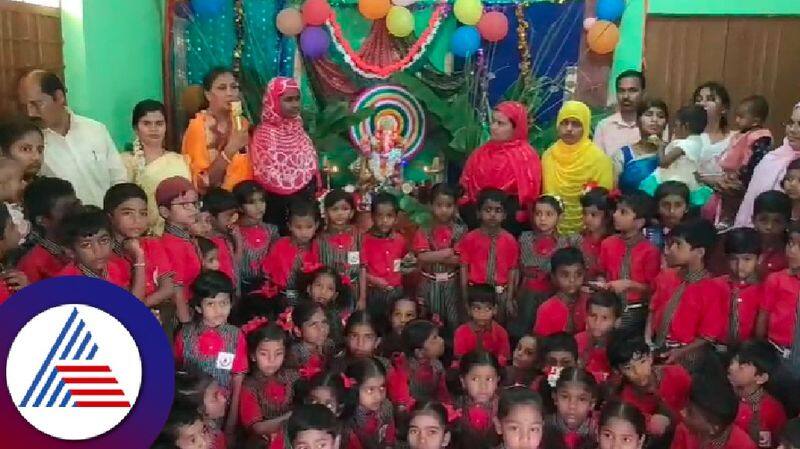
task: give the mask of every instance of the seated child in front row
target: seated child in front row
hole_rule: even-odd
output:
[[[578,348],[580,365],[595,376],[598,383],[605,382],[612,372],[608,359],[606,350],[610,336],[621,315],[621,302],[618,296],[610,292],[595,292],[589,298],[586,308],[587,315],[586,320],[586,330],[575,335]]]
[[[402,332],[403,353],[396,356],[393,360],[394,369],[389,372],[387,379],[387,389],[388,397],[396,407],[409,410],[413,403],[433,399],[443,402],[450,402],[450,395],[447,389],[445,370],[440,359],[444,353],[444,340],[439,334],[440,328],[430,321],[420,319],[412,321],[405,326]]]
[[[553,413],[545,419],[545,438],[547,442],[546,447],[556,449],[574,449],[596,447],[597,429],[597,417],[593,411],[599,396],[599,390],[594,378],[591,374],[581,368],[566,368],[559,373],[554,385],[552,397]]]
[[[545,337],[558,332],[566,332],[572,334],[584,331],[586,323],[586,307],[588,294],[582,291],[585,275],[585,261],[579,249],[572,247],[558,249],[553,255],[550,262],[553,282],[557,290],[556,295],[543,302],[537,311],[533,334],[541,337]]]
[[[344,329],[345,348],[343,353],[334,358],[331,362],[328,369],[341,372],[347,367],[354,362],[368,358],[374,358],[380,362],[387,370],[390,365],[390,361],[382,357],[376,356],[378,347],[381,341],[379,329],[374,319],[365,311],[357,311],[350,315]]]
[[[194,408],[192,404],[181,401],[175,403],[172,408],[165,424],[161,432],[152,446],[153,449],[212,449],[213,445],[212,436],[202,415],[201,411]]]
[[[757,316],[763,300],[763,282],[758,273],[758,264],[761,253],[761,240],[758,232],[751,228],[738,228],[728,231],[725,235],[724,249],[728,260],[729,274],[716,278],[725,287],[725,296],[728,300],[727,306],[728,318],[721,341],[729,347],[734,347],[740,343],[750,339],[754,336]]]
[[[576,341],[573,335],[562,332],[540,339],[538,355],[540,371],[539,376],[534,379],[530,387],[544,396],[550,394],[552,390],[548,382],[552,377],[565,368],[578,366],[578,350]]]
[[[201,412],[206,428],[210,435],[213,442],[212,447],[216,449],[226,449],[226,436],[221,427],[227,410],[227,400],[226,393],[212,377],[202,372],[193,372],[177,371],[175,377],[175,398],[174,407],[180,407],[184,405]]]
[[[636,447],[643,447],[646,437],[646,427],[645,418],[635,406],[617,399],[608,400],[602,410],[599,421],[598,440],[598,449],[612,449],[620,447],[618,441],[625,442],[627,448],[628,443]]]
[[[529,387],[538,373],[538,341],[535,336],[527,335],[519,339],[514,350],[511,363],[504,367],[503,379],[503,386],[509,386],[520,385]]]
[[[500,436],[503,449],[539,449],[542,437],[544,425],[542,402],[538,394],[525,387],[515,386],[503,390],[500,395],[495,426],[496,431]]]
[[[510,341],[506,330],[493,319],[496,312],[497,294],[491,285],[475,285],[469,288],[467,298],[470,318],[470,322],[463,324],[457,328],[454,334],[454,343],[453,354],[457,359],[474,350],[482,350],[491,353],[505,364],[511,357]]]
[[[413,298],[405,296],[401,296],[394,299],[389,307],[389,328],[385,330],[378,349],[378,353],[382,356],[391,359],[396,355],[403,352],[403,347],[401,335],[405,325],[413,320],[417,319],[419,314],[417,301]]]
[[[777,190],[771,190],[762,193],[757,196],[753,204],[753,226],[761,236],[762,250],[759,271],[762,276],[781,271],[787,267],[785,252],[786,238],[786,229],[791,220],[791,201],[785,193]]]
[[[368,357],[349,365],[344,372],[346,393],[345,400],[345,406],[342,418],[348,428],[355,436],[363,449],[382,449],[386,447],[393,447],[397,438],[393,406],[386,396],[386,381],[387,371],[383,364],[375,358]]]
[[[479,350],[475,350],[465,355],[460,361],[458,371],[463,395],[454,401],[454,405],[461,413],[459,424],[462,431],[461,437],[466,441],[474,442],[479,447],[494,447],[497,443],[497,437],[494,424],[497,418],[500,375],[500,366],[496,358],[490,353]]]
[[[28,285],[28,281],[26,276],[23,272],[12,267],[7,267],[6,263],[9,253],[15,250],[19,245],[20,235],[18,229],[12,220],[8,209],[6,205],[0,204],[0,240],[0,304],[6,301],[12,294]]]

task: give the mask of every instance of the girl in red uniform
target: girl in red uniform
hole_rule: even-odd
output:
[[[320,305],[325,312],[330,330],[329,335],[337,349],[344,346],[344,325],[355,307],[350,289],[342,283],[341,277],[335,269],[326,265],[308,274],[305,292],[310,300]]]
[[[598,262],[601,242],[614,232],[612,217],[614,210],[614,200],[610,198],[608,190],[603,187],[590,187],[581,198],[583,230],[580,239],[580,248],[586,261],[586,279],[595,280],[602,274],[599,269]]]
[[[249,180],[241,182],[234,187],[232,192],[239,206],[239,215],[237,224],[233,231],[239,233],[241,240],[239,271],[240,286],[243,295],[247,294],[260,286],[265,281],[261,261],[266,257],[271,244],[279,238],[277,226],[265,223],[263,219],[266,208],[266,190],[256,181]]]
[[[351,224],[356,208],[353,195],[340,189],[333,189],[326,194],[323,202],[325,213],[325,228],[317,237],[322,264],[335,270],[342,279],[342,283],[348,291],[348,297],[357,300],[361,266],[360,253],[361,249],[362,235],[356,227]]]
[[[523,386],[515,386],[504,390],[501,394],[498,404],[497,419],[495,423],[495,427],[501,438],[502,443],[501,448],[506,449],[538,449],[542,440],[544,423],[541,400],[538,394]]]
[[[411,411],[408,428],[407,441],[409,449],[445,449],[450,445],[451,437],[451,433],[448,426],[450,417],[447,408],[438,402],[432,401],[417,402]]]
[[[404,297],[395,298],[388,309],[390,310],[388,327],[384,332],[377,352],[382,356],[390,359],[403,352],[403,345],[401,336],[404,326],[418,317],[419,313],[418,308],[419,304],[414,298]]]
[[[538,359],[537,355],[538,347],[538,341],[535,336],[527,335],[520,338],[512,354],[512,362],[503,368],[504,372],[502,378],[504,386],[511,386],[518,385],[529,386],[538,373]]]
[[[380,334],[373,318],[366,311],[355,311],[348,319],[344,329],[345,348],[344,353],[334,358],[329,369],[341,372],[349,365],[359,360],[373,357],[381,363],[387,370],[391,363],[386,359],[382,357],[376,357],[377,349],[381,340]]]
[[[226,414],[227,402],[226,393],[212,377],[206,374],[197,372],[193,373],[178,371],[175,378],[175,388],[176,402],[184,402],[191,405],[201,413],[207,430],[212,439],[214,449],[227,449],[225,434],[222,429],[222,421]]]
[[[299,338],[290,345],[290,358],[292,365],[307,372],[322,370],[326,368],[333,355],[335,347],[334,341],[329,338],[330,328],[327,316],[322,306],[315,302],[305,299],[291,310],[291,326]]]
[[[593,376],[585,370],[577,368],[566,368],[560,372],[553,391],[553,400],[556,412],[545,419],[545,432],[548,442],[545,447],[567,449],[590,448],[596,444],[597,426],[597,417],[592,413],[598,397],[598,389]]]
[[[490,353],[479,350],[475,350],[461,358],[458,369],[463,390],[463,396],[455,400],[454,405],[461,415],[459,424],[463,441],[475,442],[478,447],[482,444],[488,447],[495,445],[498,439],[495,430],[494,421],[497,417],[498,407],[498,388],[500,380],[500,366],[496,358]]]
[[[416,320],[407,324],[403,329],[402,335],[403,353],[396,356],[393,360],[393,369],[389,374],[387,380],[387,388],[388,396],[395,406],[408,411],[415,402],[434,399],[444,402],[448,402],[450,398],[446,385],[445,370],[440,360],[444,353],[444,340],[439,334],[439,328],[432,322],[425,320]]]
[[[628,403],[617,400],[613,400],[605,404],[600,416],[598,439],[598,449],[642,449],[645,443],[646,436],[645,419],[641,412],[634,406]]]
[[[386,370],[381,362],[370,357],[358,361],[348,366],[344,373],[346,377],[344,381],[346,390],[345,408],[342,416],[347,428],[355,434],[362,448],[367,449],[378,449],[394,446],[397,437],[392,404],[386,397]]]

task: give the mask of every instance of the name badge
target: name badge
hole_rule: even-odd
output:
[[[505,291],[505,286],[495,286],[495,292],[498,294],[503,294]]]
[[[450,279],[450,275],[447,273],[436,273],[435,276],[435,280],[439,282],[444,282],[449,280]]]
[[[360,263],[360,253],[357,251],[349,251],[347,254],[347,263],[350,265],[359,265]]]
[[[233,365],[234,357],[233,353],[224,352],[220,352],[217,357],[216,364],[217,369],[227,370],[231,370]]]
[[[400,259],[395,259],[394,262],[394,266],[393,268],[394,272],[400,272],[401,270],[401,266],[402,260]]]

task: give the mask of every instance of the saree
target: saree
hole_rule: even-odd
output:
[[[210,185],[208,171],[219,152],[223,151],[228,136],[218,135],[216,148],[209,148],[209,140],[206,130],[206,122],[211,115],[206,111],[201,111],[190,121],[184,136],[182,146],[182,152],[186,157],[191,174],[191,180],[200,193],[204,193]],[[226,168],[222,186],[225,190],[231,190],[237,183],[254,178],[249,155],[241,152],[234,155]],[[243,119],[243,127],[250,126],[246,119]]]
[[[658,166],[658,158],[656,154],[649,155],[642,157],[638,157],[634,154],[634,150],[629,146],[621,147],[622,165],[622,169],[618,178],[618,187],[624,193],[628,193],[637,191],[641,182],[651,174]]]

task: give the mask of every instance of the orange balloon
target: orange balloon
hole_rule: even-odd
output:
[[[359,0],[358,7],[360,13],[366,18],[372,20],[377,20],[385,17],[388,13],[392,5],[390,0]]]
[[[287,36],[296,36],[304,29],[302,14],[295,8],[285,8],[276,15],[276,27],[281,33]]]
[[[587,33],[586,41],[589,48],[594,52],[601,55],[610,53],[614,51],[620,39],[620,32],[617,26],[611,22],[602,20],[598,20],[589,30]]]

